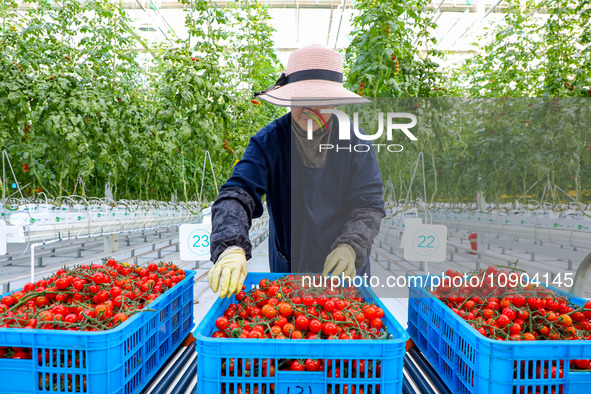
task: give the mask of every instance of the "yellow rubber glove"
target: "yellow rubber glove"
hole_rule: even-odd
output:
[[[322,274],[324,276],[328,275],[328,273],[332,271],[332,276],[339,276],[344,272],[344,276],[353,279],[356,273],[355,260],[356,262],[356,254],[353,248],[346,244],[341,244],[336,248],[327,256]]]
[[[239,247],[230,247],[221,253],[217,261],[208,273],[208,281],[211,288],[215,293],[220,290],[219,295],[221,298],[230,297],[234,294],[238,294],[241,290],[247,274],[247,262],[244,250]]]

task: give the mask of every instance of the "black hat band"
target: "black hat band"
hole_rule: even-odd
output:
[[[255,97],[268,92],[272,90],[286,85],[292,83],[307,80],[324,80],[341,83],[343,82],[343,74],[340,72],[323,69],[310,69],[308,70],[303,70],[294,72],[288,75],[282,73],[279,78],[273,86],[263,91],[254,93]]]

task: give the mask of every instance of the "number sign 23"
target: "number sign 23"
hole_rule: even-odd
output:
[[[179,227],[179,243],[181,260],[188,261],[202,261],[210,259],[210,247],[211,223],[204,224],[184,224]]]

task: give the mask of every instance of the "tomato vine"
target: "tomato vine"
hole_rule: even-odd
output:
[[[249,101],[252,92],[270,84],[277,74],[279,62],[273,53],[268,11],[252,0],[241,1],[231,8],[221,9],[209,1],[187,1],[186,20],[189,35],[186,39],[170,38],[160,44],[147,42],[133,30],[129,17],[118,4],[104,0],[83,3],[73,0],[50,3],[39,0],[25,0],[26,7],[17,14],[17,3],[11,0],[0,13],[3,28],[0,43],[0,147],[9,153],[20,184],[27,185],[29,194],[42,190],[54,198],[74,193],[90,196],[102,196],[107,183],[111,185],[115,198],[168,200],[173,195],[182,200],[196,200],[199,196],[204,152],[209,149],[219,180],[227,178],[251,135],[276,116],[277,110],[269,106],[256,106]],[[215,197],[213,174],[206,172],[204,195],[208,201]],[[232,29],[237,23],[246,23],[248,30]]]

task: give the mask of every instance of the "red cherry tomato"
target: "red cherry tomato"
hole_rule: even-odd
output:
[[[228,328],[229,324],[228,318],[224,317],[226,316],[222,316],[216,319],[216,327],[220,330],[224,330]]]
[[[304,371],[306,370],[305,366],[301,364],[298,360],[294,360],[291,364],[290,366],[290,370],[293,371]]]
[[[318,360],[306,359],[304,363],[305,369],[308,371],[318,371],[318,370],[320,367],[320,361]]]
[[[383,321],[379,318],[375,317],[377,318],[372,319],[370,323],[370,326],[379,330],[383,327]]]

